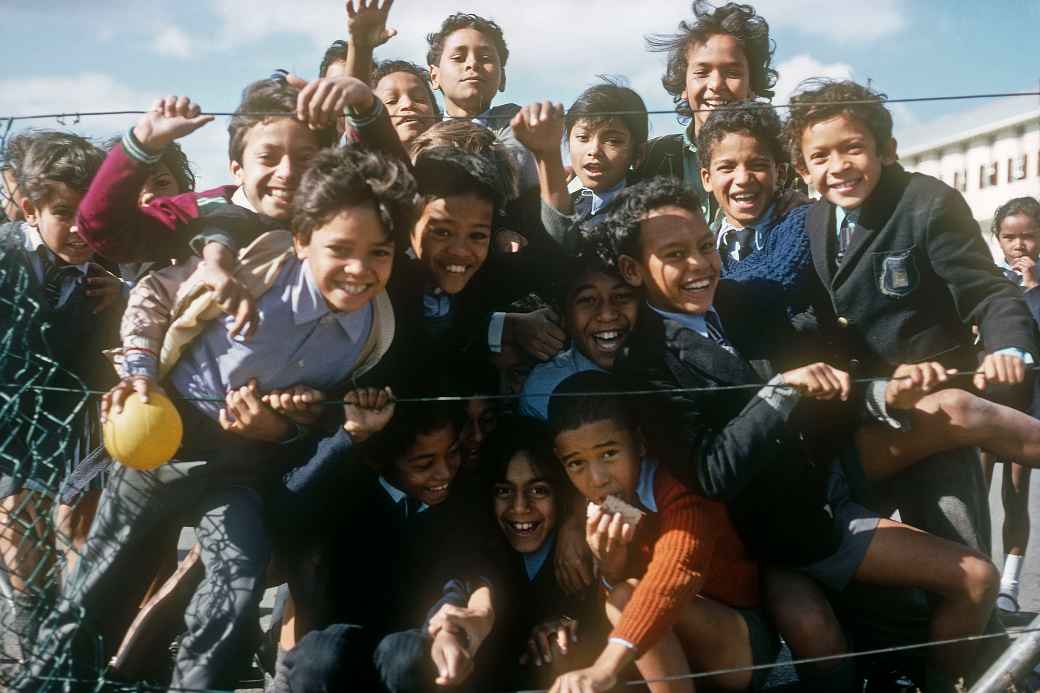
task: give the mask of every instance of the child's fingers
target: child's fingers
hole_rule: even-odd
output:
[[[346,0],[345,7],[348,18],[352,19],[356,16],[357,12],[354,6],[353,0]]]
[[[306,122],[308,113],[309,104],[314,94],[321,84],[321,80],[315,80],[302,87],[298,95],[297,102],[297,118],[302,121]]]
[[[556,630],[555,637],[555,643],[561,653],[565,655],[568,653],[569,635],[566,622],[561,622]]]
[[[542,662],[543,661],[547,663],[552,662],[551,646],[549,639],[544,629],[545,628],[539,628],[535,634],[535,639]]]
[[[579,623],[577,619],[567,617],[565,621],[565,626],[570,635],[571,643],[577,643],[579,639],[578,636],[578,627]]]
[[[630,543],[634,537],[635,527],[627,522],[622,525],[621,539],[624,544]]]
[[[149,401],[150,383],[149,379],[145,378],[135,378],[133,381],[133,389],[140,397],[142,402],[146,403]]]
[[[608,526],[608,531],[607,535],[609,540],[614,544],[621,536],[622,525],[623,519],[621,513],[616,513],[612,517]]]
[[[169,95],[164,99],[163,106],[163,115],[168,118],[172,118],[176,117],[176,109],[177,95]]]

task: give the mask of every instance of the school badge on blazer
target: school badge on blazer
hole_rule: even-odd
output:
[[[911,293],[919,282],[919,272],[914,253],[914,247],[894,253],[879,253],[874,256],[875,268],[875,275],[877,276],[879,289],[882,294],[896,298],[904,297]]]

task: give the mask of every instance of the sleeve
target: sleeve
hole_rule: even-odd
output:
[[[576,222],[578,218],[574,215],[567,215],[557,210],[543,200],[540,203],[541,221],[548,235],[563,248],[566,253],[571,254],[575,252],[578,236]]]
[[[672,498],[660,511],[660,528],[648,568],[635,589],[610,637],[629,643],[640,653],[645,653],[676,621],[680,611],[703,587],[710,567],[716,539],[716,532],[709,512],[690,494],[673,482]]]
[[[147,375],[154,378],[158,376],[159,360],[164,339],[172,319],[172,315],[178,294],[197,266],[197,262],[187,262],[150,273],[140,280],[130,292],[120,328],[122,347],[115,363],[120,375]]]
[[[184,254],[189,239],[174,232],[198,214],[194,193],[156,199],[143,208],[138,205],[138,196],[156,159],[148,157],[134,141],[132,132],[128,132],[121,143],[112,148],[84,196],[77,213],[78,232],[97,253],[115,262],[161,261]]]
[[[969,207],[959,193],[950,189],[935,200],[930,211],[926,235],[927,254],[935,270],[948,287],[963,320],[978,325],[986,353],[992,353],[1013,346],[1038,358],[1037,327],[1018,288],[1004,278],[994,264]]]
[[[411,160],[397,133],[381,100],[374,97],[375,104],[372,112],[364,117],[348,116],[348,122],[353,128],[360,142],[369,148],[395,158],[406,163],[411,169]]]

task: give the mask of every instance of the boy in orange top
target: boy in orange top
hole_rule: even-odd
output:
[[[552,693],[604,691],[615,686],[619,673],[634,660],[643,679],[652,680],[700,671],[742,667],[774,661],[779,645],[759,609],[759,571],[731,522],[725,504],[693,494],[656,461],[645,456],[645,446],[635,418],[623,401],[605,394],[619,389],[605,373],[590,371],[571,376],[557,388],[547,410],[557,455],[576,489],[592,503],[585,531],[607,593],[607,615],[614,627],[605,649],[591,667],[561,675],[555,682]],[[764,684],[767,671],[724,674],[712,679],[712,685],[728,690],[756,690]],[[610,495],[645,512],[641,520],[604,510],[601,504]],[[693,679],[649,683],[653,692],[693,691]],[[605,393],[598,396],[567,396],[582,392]]]

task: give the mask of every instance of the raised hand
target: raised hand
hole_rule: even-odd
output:
[[[564,109],[561,103],[543,101],[530,104],[521,108],[510,123],[514,137],[537,156],[559,150],[562,141],[564,129]]]
[[[201,115],[201,106],[192,102],[188,97],[172,95],[154,101],[150,111],[141,117],[133,130],[133,135],[141,146],[148,152],[158,154],[169,144],[190,134],[213,120],[213,116]]]
[[[351,436],[354,442],[361,442],[384,428],[392,418],[395,408],[392,391],[387,387],[382,389],[372,388],[361,388],[348,392],[345,397],[345,419],[344,428]]]
[[[347,0],[346,5],[348,43],[352,44],[359,48],[372,49],[385,43],[397,35],[397,30],[392,28],[388,29],[386,25],[389,12],[393,4],[393,0],[384,0],[381,5],[379,0],[358,0],[356,8],[353,0]]]
[[[333,126],[348,107],[362,113],[371,111],[375,103],[375,98],[370,87],[359,79],[347,76],[319,78],[308,83],[300,90],[297,105],[297,118],[308,125],[312,130]]]

